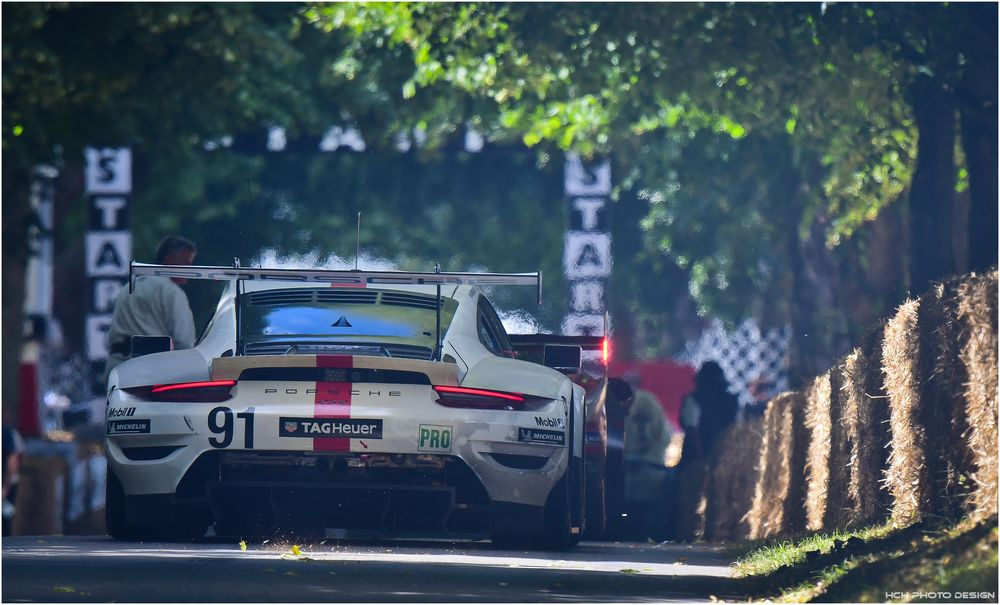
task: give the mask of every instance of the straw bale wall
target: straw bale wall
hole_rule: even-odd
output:
[[[926,439],[924,455],[929,491],[925,511],[938,516],[957,518],[964,512],[971,481],[972,467],[971,452],[963,436],[968,430],[964,385],[968,382],[968,374],[961,360],[961,344],[967,340],[968,334],[959,320],[958,305],[959,280],[935,284],[922,296],[917,319],[919,338],[921,388],[919,402],[920,423],[924,426]]]
[[[973,460],[972,478],[976,489],[971,497],[974,518],[984,518],[997,515],[998,484],[997,431],[998,404],[997,399],[998,377],[997,354],[998,343],[997,336],[997,270],[985,274],[974,275],[958,287],[958,313],[968,335],[960,353],[968,378],[965,389],[967,423],[969,427],[967,441]]]
[[[713,462],[707,495],[705,529],[705,539],[713,541],[728,541],[746,539],[750,532],[748,517],[753,501],[761,459],[763,432],[763,419],[759,418],[730,426],[720,439],[716,457]]]
[[[920,420],[920,351],[917,318],[920,305],[919,300],[909,300],[899,307],[897,314],[886,325],[882,358],[882,367],[885,388],[890,404],[891,451],[885,480],[893,498],[892,517],[897,523],[906,524],[919,519],[921,510],[925,510],[929,496],[929,486],[925,462],[926,432]]]
[[[768,405],[763,420],[760,466],[754,491],[753,503],[747,517],[750,539],[760,539],[800,532],[805,528],[805,469],[808,435],[805,425],[805,400],[800,392],[786,392],[775,397]]]
[[[807,390],[805,421],[808,432],[808,438],[806,472],[806,495],[805,504],[807,529],[815,531],[823,529],[826,512],[830,474],[830,456],[832,443],[831,388],[830,371],[814,380]]]

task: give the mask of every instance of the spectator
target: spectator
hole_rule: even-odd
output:
[[[640,388],[640,381],[637,373],[629,373],[625,378],[633,388],[634,396],[626,418],[626,428],[625,459],[633,461],[639,461],[665,467],[666,449],[671,437],[671,431],[661,404],[653,393]]]
[[[673,516],[673,538],[681,540],[694,540],[703,533],[703,520],[698,510],[699,504],[705,491],[713,449],[719,437],[726,428],[735,421],[739,406],[737,398],[728,391],[728,384],[721,368],[714,360],[703,363],[695,378],[695,390],[685,398],[681,408],[681,422],[684,432],[684,439],[676,491],[676,512]]]
[[[681,423],[685,434],[685,438],[680,465],[684,466],[696,460],[705,461],[710,455],[717,439],[727,427],[735,421],[739,406],[737,398],[728,391],[728,383],[719,364],[709,360],[702,365],[695,377],[695,390],[685,398],[681,408]]]
[[[671,512],[667,494],[670,490],[670,472],[665,463],[667,445],[670,441],[671,433],[664,411],[658,399],[650,392],[640,388],[640,380],[638,372],[630,372],[624,377],[634,391],[633,401],[629,408],[625,423],[625,494],[627,514],[627,521],[622,528],[622,537],[626,539],[662,539],[666,532],[666,522]]]
[[[5,409],[2,427],[2,452],[3,458],[2,483],[2,536],[10,536],[11,528],[15,509],[17,490],[18,474],[24,450],[24,445],[20,435],[8,422],[7,413]]]
[[[131,357],[131,337],[135,335],[154,336],[170,336],[173,340],[174,349],[187,349],[194,346],[195,330],[192,312],[186,295],[180,287],[187,283],[187,279],[178,277],[141,276],[136,279],[133,293],[124,288],[116,300],[108,335],[108,347],[109,353],[104,374],[105,384],[112,369]],[[161,241],[156,252],[156,264],[192,265],[198,250],[194,243],[182,237],[168,236]]]

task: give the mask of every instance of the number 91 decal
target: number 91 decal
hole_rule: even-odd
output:
[[[209,444],[216,449],[229,448],[233,441],[236,421],[238,419],[243,421],[244,449],[253,449],[254,445],[253,439],[254,433],[254,408],[250,408],[245,411],[234,414],[231,408],[219,406],[209,412],[207,420],[209,430],[216,435],[221,435],[221,438],[209,437]]]

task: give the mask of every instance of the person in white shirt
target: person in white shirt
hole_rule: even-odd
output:
[[[131,337],[135,335],[150,336],[171,336],[175,350],[192,348],[196,337],[193,316],[186,294],[180,287],[188,282],[186,278],[169,278],[157,276],[141,276],[136,278],[133,292],[129,293],[128,288],[123,288],[115,302],[110,326],[107,334],[109,354],[106,363],[104,377],[106,381],[112,369],[131,357]],[[156,264],[192,265],[198,252],[195,244],[186,238],[175,236],[168,236],[161,241],[156,250]]]

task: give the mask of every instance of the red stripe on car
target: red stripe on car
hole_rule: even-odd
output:
[[[317,381],[313,414],[315,418],[332,418],[343,419],[350,418],[351,412],[351,398],[352,384],[347,376],[348,372],[344,372],[343,381]],[[318,368],[338,369],[349,370],[353,368],[353,357],[338,355],[317,355],[316,364]],[[314,438],[313,450],[320,451],[350,452],[350,438]]]

